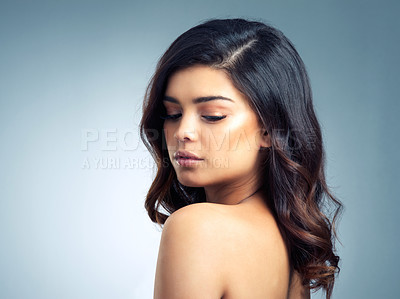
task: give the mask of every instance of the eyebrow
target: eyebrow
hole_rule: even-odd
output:
[[[199,97],[192,100],[193,103],[196,104],[210,101],[215,100],[225,100],[229,101],[234,102],[232,99],[222,96],[207,96],[203,97]],[[164,96],[163,102],[164,101],[166,101],[179,104],[179,101],[176,99],[172,97],[168,96]]]

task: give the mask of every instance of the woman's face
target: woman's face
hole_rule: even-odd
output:
[[[244,95],[235,88],[228,76],[224,71],[201,65],[197,65],[176,72],[169,79],[163,103],[166,109],[166,118],[164,124],[164,131],[170,159],[181,184],[192,187],[203,187],[220,184],[239,184],[256,176],[259,165],[259,151],[261,146],[269,146],[255,113],[248,104]],[[187,159],[191,155],[197,156],[197,159]]]

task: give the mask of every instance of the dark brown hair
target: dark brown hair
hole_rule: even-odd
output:
[[[261,22],[238,19],[214,19],[203,23],[190,29],[177,38],[170,46],[158,62],[156,71],[147,89],[143,109],[143,115],[140,126],[142,139],[157,163],[157,173],[146,198],[145,207],[152,221],[162,225],[171,213],[189,204],[205,201],[204,188],[186,187],[179,182],[169,159],[163,132],[163,120],[160,116],[165,113],[162,101],[166,88],[168,78],[176,71],[199,64],[222,70],[228,74],[236,88],[246,95],[250,104],[269,134],[272,144],[267,153],[263,170],[263,190],[288,247],[292,268],[300,273],[303,284],[313,289],[324,288],[327,298],[331,297],[336,273],[339,273],[339,257],[335,253],[335,222],[342,208],[341,203],[329,192],[324,175],[324,153],[320,127],[313,108],[311,88],[306,70],[302,60],[292,44],[280,31]],[[164,209],[167,214],[163,213],[160,208]]]

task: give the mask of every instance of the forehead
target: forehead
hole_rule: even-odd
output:
[[[236,89],[228,75],[225,71],[201,65],[196,65],[176,72],[169,78],[165,94],[167,96],[179,99],[181,101],[191,100],[191,99],[204,96],[216,96],[214,95],[224,96],[230,98],[235,102],[241,101],[245,100],[244,95],[237,89]]]

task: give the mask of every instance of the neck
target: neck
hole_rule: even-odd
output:
[[[247,180],[240,182],[225,184],[221,185],[209,186],[204,187],[206,196],[206,201],[208,202],[229,205],[235,205],[249,199],[255,195],[260,190],[261,186],[254,178],[253,179]]]

